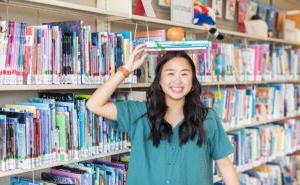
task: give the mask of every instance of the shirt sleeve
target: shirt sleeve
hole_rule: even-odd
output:
[[[229,155],[234,151],[232,146],[219,118],[214,111],[210,110],[207,117],[206,122],[208,129],[208,137],[210,149],[210,153],[212,157],[213,160],[218,160],[228,156]]]
[[[120,131],[128,132],[129,136],[132,137],[132,133],[133,134],[136,127],[136,121],[141,117],[147,113],[146,102],[137,101],[133,101],[127,100],[126,101],[122,100],[123,101],[118,101],[115,103],[117,110],[117,118],[116,122]]]

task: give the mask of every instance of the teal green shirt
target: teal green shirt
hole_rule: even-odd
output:
[[[197,140],[196,139],[188,141],[188,142],[180,147],[179,144],[179,124],[173,128],[173,134],[169,143],[167,140],[161,140],[160,144],[157,148],[153,145],[152,140],[148,139],[150,131],[150,123],[147,114],[146,102],[130,101],[116,102],[117,112],[117,123],[120,130],[128,132],[132,144],[127,180],[127,185],[212,185],[213,183],[212,161],[220,159],[229,155],[233,150],[226,133],[216,115],[213,111],[209,111],[204,124],[204,127],[206,131],[206,142],[200,147],[196,145]]]

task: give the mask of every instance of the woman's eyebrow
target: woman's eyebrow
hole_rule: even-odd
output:
[[[190,69],[182,69],[181,72],[183,71],[187,71],[190,72],[192,70]]]
[[[170,68],[166,69],[163,71],[176,71],[176,69]],[[191,69],[186,68],[181,70],[179,71],[191,71]]]

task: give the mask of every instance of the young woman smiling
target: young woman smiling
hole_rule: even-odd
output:
[[[202,104],[200,99],[201,91],[201,86],[196,77],[195,67],[190,57],[184,52],[169,52],[164,55],[158,63],[156,70],[156,75],[154,80],[147,92],[147,100],[144,102],[132,101],[108,102],[111,96],[121,82],[133,71],[142,65],[147,55],[144,51],[144,45],[140,45],[135,48],[128,61],[121,69],[105,83],[96,90],[87,103],[88,108],[95,113],[108,119],[114,120],[120,130],[127,131],[131,140],[132,146],[127,179],[127,185],[213,185],[212,161],[215,160],[220,173],[226,185],[239,185],[238,177],[234,168],[227,156],[233,152],[233,149],[219,119],[213,110],[206,107]]]

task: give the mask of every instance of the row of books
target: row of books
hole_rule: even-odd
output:
[[[202,100],[205,105],[214,109],[223,122],[225,129],[228,129],[250,124],[253,122],[266,121],[300,114],[300,86],[292,84],[269,84],[271,85],[247,86],[242,86],[222,88],[215,87],[211,88],[204,88],[202,95]]]
[[[274,161],[261,165],[250,170],[239,174],[240,182],[241,185],[275,185],[273,184],[280,185],[293,185],[300,184],[300,152],[295,153],[288,156],[283,156],[274,160]],[[215,185],[223,185],[225,184],[221,181],[214,184]]]
[[[272,123],[265,125],[261,126],[251,127],[228,133],[229,139],[234,148],[234,153],[229,156],[229,157],[237,167],[246,165],[250,164],[254,164],[262,159],[281,154],[285,152],[289,149],[294,148],[300,146],[300,121],[295,119],[290,119],[280,123]],[[217,174],[218,172],[214,162],[214,173]]]
[[[228,136],[235,149],[233,157],[233,161],[235,165],[239,166],[240,165],[250,164],[262,158],[276,155],[284,152],[290,148],[294,148],[300,145],[300,120],[291,119],[284,122],[284,124],[271,124],[243,129],[236,131],[228,133]]]
[[[0,170],[3,171],[18,169],[28,169],[40,166],[57,161],[64,161],[93,156],[102,153],[112,152],[124,149],[128,147],[128,137],[126,133],[118,131],[114,124],[110,124],[110,121],[95,115],[86,108],[86,102],[89,97],[88,95],[74,95],[71,93],[64,94],[54,93],[46,93],[39,93],[39,98],[32,98],[26,102],[17,102],[14,104],[6,104],[0,111],[0,135],[1,139],[0,148]]]
[[[71,185],[92,185],[96,184],[115,185],[125,185],[126,181],[128,161],[119,161],[121,160],[116,161],[114,160],[111,162],[107,161],[96,160],[89,162],[79,163],[56,167],[50,169],[49,172],[41,172],[41,178],[38,178],[38,180],[33,180],[29,178],[19,177],[13,177],[9,180],[11,185],[54,185],[58,184]]]
[[[80,19],[75,21],[53,22],[35,26],[29,26],[25,23],[12,21],[0,21],[0,28],[5,31],[0,33],[0,84],[94,84],[98,84],[108,79],[109,76],[115,73],[116,69],[127,61],[132,48],[131,43],[132,43],[131,32],[107,33],[109,32],[92,32],[90,26],[84,26]],[[132,83],[137,81],[133,74],[127,81]]]
[[[152,30],[149,32],[139,32],[132,39],[132,32],[126,32],[111,33],[105,32],[92,32],[90,26],[84,26],[81,20],[73,21],[53,22],[35,26],[26,26],[28,24],[11,21],[0,21],[0,27],[5,31],[0,33],[0,84],[98,84],[102,83],[115,73],[116,69],[127,61],[130,53],[134,45],[147,42],[152,42],[152,46],[155,42],[161,42],[174,49],[174,47],[180,50],[180,46],[186,46],[188,42],[184,41],[178,45],[178,42],[172,43],[165,42],[166,38],[165,30]],[[267,44],[249,44],[251,45],[240,44],[212,43],[208,41],[194,41],[192,42],[202,43],[195,46],[203,46],[205,49],[194,51],[190,53],[195,63],[199,80],[207,82],[214,81],[239,81],[282,80],[292,80],[299,79],[300,69],[298,62],[299,55],[299,51],[285,46],[277,47]],[[160,53],[152,53],[147,60],[148,69],[146,72],[150,82],[154,77],[154,69],[159,58]],[[137,75],[132,75],[126,82],[137,82]],[[160,48],[165,45],[159,44]]]
[[[199,72],[199,81],[257,81],[266,80],[264,81],[273,80],[290,80],[299,79],[300,69],[300,63],[298,62],[300,55],[299,50],[295,50],[289,47],[279,46],[273,46],[269,44],[248,44],[250,45],[240,44],[212,43],[212,47],[205,50],[196,55],[196,65]]]
[[[288,156],[284,156],[274,161],[258,167],[252,170],[246,172],[239,175],[240,177],[240,181],[242,185],[250,184],[250,183],[254,185],[269,185],[274,184],[281,185],[285,185],[300,184],[300,154],[299,152]]]
[[[268,30],[273,31],[282,31],[284,18],[285,16],[280,8],[268,4],[264,4],[266,3],[261,1],[247,0],[239,0],[237,4],[235,0],[229,0],[225,2],[218,0],[212,0],[211,7],[214,11],[216,15],[216,17],[223,18],[227,20],[234,21],[237,17],[237,22],[240,23],[244,23],[244,21],[251,20],[251,17],[255,15],[258,16],[267,23],[268,27]],[[209,4],[205,3],[203,4],[207,5]],[[200,1],[203,2],[203,0]]]

